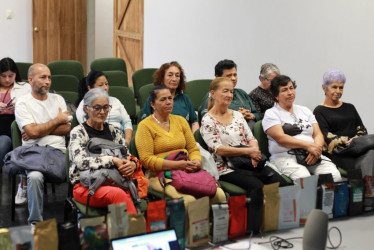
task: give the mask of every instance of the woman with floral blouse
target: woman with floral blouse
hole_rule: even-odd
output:
[[[221,76],[212,81],[210,88],[210,98],[208,101],[208,113],[202,118],[202,125],[200,129],[201,134],[215,160],[220,176],[220,180],[226,181],[241,187],[249,193],[262,190],[263,185],[276,182],[280,182],[281,186],[288,184],[282,177],[275,172],[270,170],[268,166],[266,166],[259,149],[257,140],[254,138],[250,129],[242,114],[240,112],[232,110],[228,108],[231,103],[233,96],[233,86],[230,80]],[[252,165],[248,165],[246,169],[239,169],[235,168],[225,161],[224,158],[229,156],[247,156],[251,158]],[[243,145],[248,147],[234,147],[239,145]],[[270,177],[267,173],[271,172]]]

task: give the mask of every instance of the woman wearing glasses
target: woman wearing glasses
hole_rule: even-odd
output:
[[[90,89],[95,88],[101,88],[108,92],[109,90],[109,84],[106,76],[103,72],[99,71],[91,71],[86,77],[82,78],[79,84],[78,93],[78,98],[76,102],[77,109],[76,114],[77,119],[80,124],[86,121],[85,115],[83,109],[83,102],[82,100],[84,96]],[[125,142],[129,145],[133,132],[131,120],[126,110],[121,102],[117,98],[109,96],[109,103],[112,107],[107,117],[106,121],[121,130],[122,135],[125,139]]]
[[[126,161],[117,157],[102,155],[95,157],[88,155],[86,148],[89,139],[95,137],[110,140],[119,144],[126,145],[119,129],[112,125],[105,122],[111,109],[109,102],[110,98],[105,90],[98,88],[93,88],[85,94],[83,101],[83,109],[86,115],[87,120],[81,124],[72,129],[70,134],[69,153],[71,164],[69,172],[70,181],[73,185],[73,197],[80,203],[86,204],[89,189],[80,184],[79,175],[79,171],[90,170],[96,170],[102,168],[118,168],[122,175],[126,177],[133,177],[137,179],[138,183],[138,189],[139,197],[143,198],[147,196],[147,192],[148,182],[143,173],[138,159],[128,153],[127,149]],[[123,203],[127,203],[127,210],[131,213],[137,213],[131,198],[130,194],[118,187],[114,186],[101,186],[90,199],[90,206],[95,207],[105,207],[110,204]]]

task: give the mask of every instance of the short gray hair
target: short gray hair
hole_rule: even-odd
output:
[[[337,82],[345,84],[346,80],[345,74],[338,70],[333,69],[335,70],[328,70],[328,71],[324,73],[323,78],[323,84],[326,88],[327,87],[332,83]]]
[[[109,96],[107,92],[103,89],[101,88],[92,88],[85,94],[83,100],[84,106],[89,106],[97,99],[103,97],[107,99],[109,103]],[[86,113],[85,118],[88,119],[88,114],[84,111]]]
[[[262,65],[260,71],[260,77],[265,78],[266,78],[272,73],[277,73],[275,74],[280,75],[280,71],[278,67],[274,64],[270,63],[266,63]]]

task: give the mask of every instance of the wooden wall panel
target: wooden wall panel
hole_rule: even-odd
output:
[[[64,59],[71,60],[79,60],[86,69],[86,50],[87,44],[86,31],[87,13],[86,0],[33,0],[32,4],[33,8],[32,12],[33,14],[33,62],[47,63],[52,61]]]
[[[144,29],[143,25],[144,9],[144,0],[114,0],[114,44],[113,48],[114,48],[113,56],[122,58],[126,61],[129,81],[129,85],[132,86],[132,81],[131,77],[133,72],[143,67],[143,45]]]

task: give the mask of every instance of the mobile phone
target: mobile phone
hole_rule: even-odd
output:
[[[14,97],[10,99],[6,104],[7,106],[11,105],[11,104],[15,98]]]

